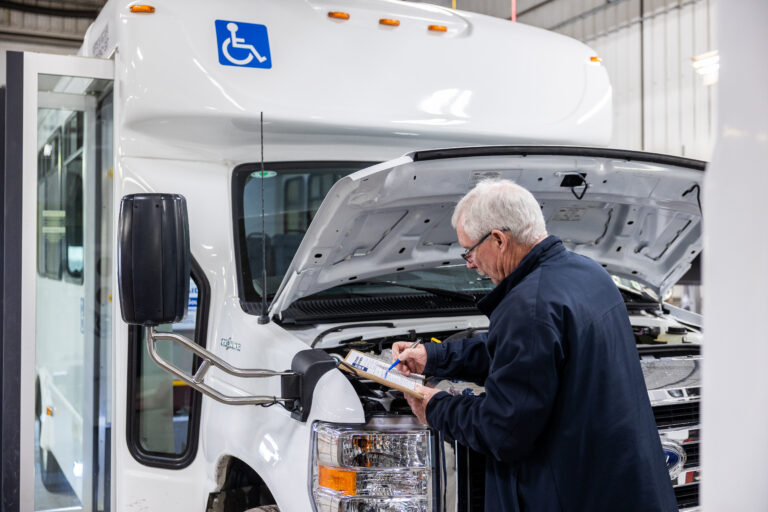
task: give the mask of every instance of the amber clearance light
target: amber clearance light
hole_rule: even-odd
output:
[[[598,63],[602,61],[602,59],[598,56],[591,56],[590,59],[591,62],[596,62]]]
[[[442,25],[429,25],[427,30],[441,32],[445,32],[447,31],[447,27]]]
[[[150,5],[142,4],[135,4],[131,5],[129,9],[131,13],[155,13],[155,7]]]
[[[400,25],[400,21],[395,19],[393,19],[383,18],[379,20],[380,25],[391,26],[396,27]]]
[[[355,495],[357,492],[357,473],[354,471],[348,471],[330,468],[323,465],[318,465],[318,485],[325,488],[337,491],[344,495]]]
[[[351,17],[348,13],[336,11],[331,11],[329,12],[328,13],[328,17],[331,18],[338,19],[347,20]]]

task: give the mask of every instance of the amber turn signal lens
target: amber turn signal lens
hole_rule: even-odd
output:
[[[399,20],[383,18],[379,20],[380,25],[393,26],[399,26],[400,22]]]
[[[438,25],[428,25],[428,30],[432,31],[443,32],[447,32],[447,28],[446,26]]]
[[[591,56],[590,59],[591,62],[600,62],[603,60],[598,56]]]
[[[335,11],[330,11],[332,12],[328,12],[328,17],[331,18],[338,19],[347,20],[351,17],[348,13]]]
[[[356,472],[329,468],[323,465],[318,465],[318,485],[326,488],[341,492],[344,495],[355,495],[357,487],[357,476]]]
[[[136,5],[131,5],[129,9],[131,13],[155,13],[155,7],[153,6],[142,4],[134,4]]]

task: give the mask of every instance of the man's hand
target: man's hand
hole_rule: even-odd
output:
[[[427,355],[426,350],[423,345],[419,345],[413,349],[408,348],[413,344],[411,342],[395,342],[392,347],[393,357],[393,361],[400,359],[401,363],[396,367],[402,374],[407,376],[413,373],[421,374],[424,370],[427,360]]]
[[[418,399],[418,398],[406,393],[405,397],[414,414],[421,423],[427,425],[426,414],[426,408],[429,401],[434,395],[440,392],[441,390],[420,386],[415,389],[424,396],[423,400]]]

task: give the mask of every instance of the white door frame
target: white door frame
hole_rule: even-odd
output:
[[[23,103],[22,160],[23,164],[21,225],[22,230],[21,301],[21,325],[22,339],[18,340],[21,354],[20,372],[19,465],[19,508],[20,512],[33,511],[35,474],[34,461],[34,441],[35,365],[36,349],[35,345],[36,281],[37,207],[37,134],[38,78],[40,74],[82,77],[114,80],[114,60],[32,53],[24,52],[23,57]],[[16,340],[4,340],[5,343],[12,343]]]

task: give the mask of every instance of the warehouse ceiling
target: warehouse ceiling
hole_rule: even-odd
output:
[[[9,41],[40,44],[49,46],[68,47],[76,48],[80,46],[85,32],[104,4],[106,0],[72,0],[68,1],[44,0],[0,0],[0,42]]]

